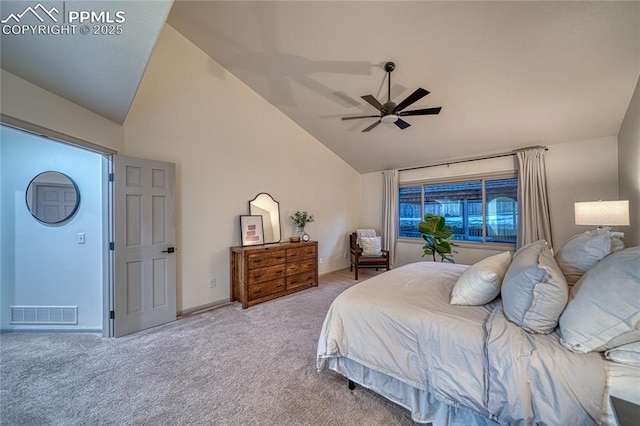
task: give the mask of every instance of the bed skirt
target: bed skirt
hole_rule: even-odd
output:
[[[434,395],[427,391],[416,388],[387,375],[364,366],[353,360],[342,357],[332,357],[327,360],[330,369],[360,385],[373,391],[410,411],[412,419],[419,423],[431,423],[435,426],[456,425],[466,426],[471,425],[497,425],[499,424],[467,408],[450,405],[436,399]]]
[[[428,391],[415,388],[383,373],[373,370],[347,358],[341,357],[328,358],[328,368],[360,385],[371,390],[410,411],[412,419],[416,422],[424,424],[431,423],[435,426],[446,425],[497,425],[499,424],[467,408],[450,405],[438,400]],[[602,420],[602,425],[618,426],[609,401],[609,396],[617,396],[640,405],[640,397],[636,394],[638,385],[640,381],[640,368],[622,365],[606,361],[608,377]]]

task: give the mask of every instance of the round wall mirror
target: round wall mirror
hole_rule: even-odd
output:
[[[62,173],[53,171],[47,171],[40,174],[33,178],[29,184],[26,191],[26,203],[29,210],[34,217],[39,221],[46,224],[59,224],[68,220],[74,216],[78,209],[80,201],[80,194],[77,186],[73,180],[68,176]]]

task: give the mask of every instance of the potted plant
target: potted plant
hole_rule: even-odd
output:
[[[446,225],[444,216],[426,214],[423,222],[419,222],[418,231],[422,234],[422,238],[426,241],[423,247],[423,257],[426,255],[432,255],[435,262],[436,260],[436,253],[441,257],[441,261],[447,261],[451,263],[456,263],[451,253],[458,253],[452,248],[458,246],[450,240],[455,236],[450,226]]]
[[[297,210],[294,215],[290,216],[290,219],[296,224],[298,235],[301,236],[305,233],[305,228],[306,224],[310,222],[314,222],[314,216],[309,214],[305,211],[301,212]]]

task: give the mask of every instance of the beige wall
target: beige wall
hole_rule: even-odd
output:
[[[570,237],[588,229],[574,224],[574,202],[602,199],[617,199],[618,194],[617,183],[617,142],[615,136],[548,146],[549,150],[545,154],[550,203],[550,211],[554,244],[557,248]],[[363,198],[362,205],[367,207],[368,213],[361,215],[362,224],[368,227],[380,228],[382,213],[382,179],[378,172],[362,175]],[[396,266],[426,259],[422,257],[421,240],[416,242],[398,241],[396,256]],[[494,250],[459,247],[455,256],[457,263],[472,264],[499,251]],[[470,175],[480,172],[478,162],[469,162],[445,168],[450,174],[461,175]],[[515,166],[512,156],[493,160],[490,166],[494,171],[502,171],[513,170]],[[422,171],[405,172],[401,180],[406,182],[428,178],[429,168]]]
[[[619,186],[620,199],[628,199],[630,202],[630,226],[621,228],[625,233],[625,241],[628,246],[640,246],[640,79],[639,79],[618,136]]]
[[[546,156],[547,174],[552,232],[555,247],[559,247],[573,235],[586,231],[593,227],[575,225],[574,203],[578,201],[618,200],[618,165],[617,140],[615,136],[601,138],[560,144],[550,146]]]
[[[60,133],[117,151],[122,150],[123,134],[122,126],[111,121],[24,80],[1,69],[0,87],[1,93],[0,109],[3,114]]]
[[[248,201],[261,192],[269,192],[280,204],[283,241],[295,233],[295,227],[288,217],[297,210],[306,210],[317,219],[306,227],[313,240],[319,240],[320,273],[346,267],[346,235],[355,225],[360,208],[360,175],[297,125],[197,48],[167,24],[162,31],[124,126],[124,154],[177,163],[178,307],[183,310],[229,300],[229,246],[240,244],[239,215],[248,213]],[[217,287],[210,290],[208,281],[216,277]]]

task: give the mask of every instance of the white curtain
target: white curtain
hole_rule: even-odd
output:
[[[544,148],[538,147],[530,149],[523,150],[516,153],[518,161],[519,180],[518,185],[518,223],[517,248],[542,239],[546,240],[549,246],[553,246],[552,241],[545,166],[544,157]]]
[[[384,181],[383,186],[383,225],[381,233],[384,250],[389,250],[390,262],[390,267],[393,268],[395,261],[395,249],[397,236],[399,192],[398,191],[398,170],[386,170],[382,172]]]

